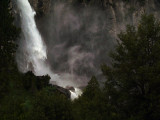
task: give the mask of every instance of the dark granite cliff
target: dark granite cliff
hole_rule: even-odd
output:
[[[124,30],[127,24],[136,25],[137,24],[142,13],[153,13],[158,19],[160,16],[160,4],[159,0],[29,0],[33,8],[36,12],[36,20],[37,26],[46,44],[48,52],[48,57],[47,61],[50,66],[55,73],[59,74],[62,78],[64,83],[76,83],[70,86],[78,85],[75,87],[85,86],[92,75],[98,76],[102,84],[104,79],[101,72],[99,67],[103,63],[110,64],[109,51],[113,50],[117,39],[117,34],[122,30]],[[11,5],[15,8],[14,13],[16,20],[17,25],[20,25],[20,21],[18,11],[15,2]]]

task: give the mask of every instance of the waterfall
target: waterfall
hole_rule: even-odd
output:
[[[73,100],[79,97],[80,94],[81,96],[82,92],[80,89],[76,88],[75,89],[74,93],[73,91],[70,91],[71,95],[71,100]]]
[[[46,74],[43,69],[44,69],[45,60],[47,59],[46,47],[44,43],[43,42],[42,38],[36,26],[35,19],[34,21],[35,12],[31,7],[28,1],[29,0],[17,0],[18,2],[18,6],[20,11],[21,21],[21,26],[24,37],[25,46],[23,46],[23,50],[25,51],[26,57],[26,61],[27,67],[24,69],[28,69],[25,71],[31,70],[37,75],[42,75]]]
[[[20,63],[22,62],[18,62],[19,67],[21,67],[21,72],[33,71],[35,75],[39,76],[42,75],[46,75],[46,74],[50,75],[52,81],[58,82],[57,83],[57,85],[64,87],[63,84],[62,80],[61,80],[59,75],[53,73],[50,68],[46,61],[47,57],[47,49],[39,32],[36,25],[34,17],[36,13],[32,8],[28,0],[17,0],[17,4],[20,12],[21,22],[21,27],[23,35],[23,37],[20,45],[20,51],[22,51],[23,55],[25,62],[21,64]],[[74,99],[78,97],[81,93],[79,89],[78,88],[74,88],[76,89],[75,92],[71,92],[71,99]],[[22,67],[20,66],[24,66]]]

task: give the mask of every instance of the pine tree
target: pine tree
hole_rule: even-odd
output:
[[[1,56],[0,63],[0,70],[9,68],[9,66],[12,62],[13,64],[14,58],[14,54],[16,50],[16,46],[17,46],[15,42],[15,41],[19,35],[19,29],[14,26],[13,22],[14,20],[12,14],[11,16],[10,0],[1,0],[0,3],[0,12],[1,10],[0,19],[0,58]]]
[[[17,38],[19,34],[19,29],[16,28],[13,24],[13,20],[14,20],[11,14],[10,4],[10,0],[1,0],[0,3],[0,13],[1,11],[0,18],[0,99],[7,91],[7,89],[9,81],[8,79],[9,77],[9,72],[10,68],[15,69],[13,65],[14,63],[14,54],[16,50],[16,46],[15,41]]]
[[[160,118],[159,113],[160,99],[159,89],[160,91],[160,54],[159,56],[160,48],[160,22],[152,15],[147,15],[143,14],[141,19],[137,28],[133,26],[128,25],[125,32],[122,32],[118,35],[119,39],[118,44],[115,51],[111,55],[113,62],[111,67],[104,65],[102,66],[102,70],[107,79],[105,86],[106,95],[108,100],[111,101],[112,105],[116,106],[118,112],[121,113],[121,117],[124,119],[132,119],[136,120],[141,119],[150,120],[152,119],[157,120]]]

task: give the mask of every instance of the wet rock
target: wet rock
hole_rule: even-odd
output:
[[[70,99],[71,95],[71,94],[69,90],[64,88],[57,85],[51,85],[56,88],[58,92],[59,91],[62,95],[63,93],[66,97]]]
[[[71,86],[67,86],[66,89],[71,91],[74,92],[75,92],[75,88]]]
[[[33,8],[36,12],[36,14],[37,12],[36,17],[40,17],[44,15],[48,14],[49,10],[50,10],[51,0],[29,0],[30,3]]]

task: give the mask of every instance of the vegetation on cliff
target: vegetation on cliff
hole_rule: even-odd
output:
[[[9,4],[9,0],[0,0],[0,10],[2,14],[0,14],[0,90],[0,120],[54,120],[52,119],[59,120],[159,120],[160,116],[160,95],[159,91],[160,87],[160,59],[159,55],[160,49],[160,21],[156,19],[153,15],[142,15],[141,19],[137,27],[128,25],[125,30],[118,35],[119,38],[118,43],[115,49],[111,54],[112,61],[112,65],[102,65],[101,68],[106,80],[104,88],[100,88],[99,84],[95,76],[93,76],[80,97],[74,101],[72,101],[63,94],[57,91],[56,87],[49,85],[49,76],[36,77],[30,72],[23,74],[18,71],[14,60],[16,48],[15,40],[18,38],[20,30],[13,25],[13,18],[10,13]]]

